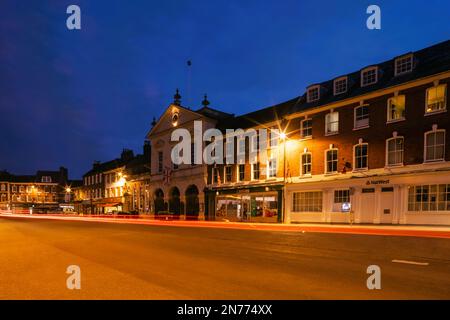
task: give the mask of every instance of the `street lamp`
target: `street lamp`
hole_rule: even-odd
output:
[[[283,200],[282,209],[283,207],[282,214],[283,214],[282,219],[282,223],[283,221],[284,223],[286,210],[285,211],[286,203],[286,199],[285,195],[286,191],[286,141],[287,137],[285,131],[282,131],[279,136],[280,138],[283,142]]]

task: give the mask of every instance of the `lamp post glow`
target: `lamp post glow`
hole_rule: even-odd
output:
[[[283,142],[283,190],[282,215],[282,222],[284,222],[285,218],[285,213],[286,199],[285,195],[286,185],[286,137],[287,139],[285,131],[284,131],[280,133],[279,137]]]

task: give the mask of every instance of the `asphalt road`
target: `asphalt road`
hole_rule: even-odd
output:
[[[450,239],[441,239],[360,235],[280,232],[249,230],[111,224],[92,222],[52,221],[0,218],[0,299],[382,299],[418,299],[427,298],[450,299]],[[66,270],[69,265],[78,265],[81,269],[81,290],[69,290],[66,286]],[[368,265],[378,265],[381,269],[381,290],[367,290],[366,281],[369,276],[366,272]],[[395,263],[391,260],[404,260],[429,264],[423,265]]]

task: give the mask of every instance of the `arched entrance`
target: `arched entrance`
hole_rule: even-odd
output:
[[[179,189],[177,187],[173,187],[170,192],[169,199],[169,212],[173,214],[175,216],[179,216],[181,212],[181,208],[180,193]]]
[[[185,195],[186,199],[186,219],[197,219],[199,214],[199,196],[198,198],[199,193],[198,188],[194,185],[192,185],[187,188]]]
[[[156,189],[154,195],[154,202],[155,214],[159,214],[161,212],[165,210],[164,197],[164,193],[162,189]]]

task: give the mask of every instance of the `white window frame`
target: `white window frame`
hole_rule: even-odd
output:
[[[378,81],[378,67],[376,66],[370,66],[372,67],[368,67],[362,70],[361,69],[360,78],[361,78],[360,81],[361,87],[364,87],[372,85],[377,83]],[[364,74],[369,72],[371,71],[375,71],[375,81],[370,83],[364,83]]]
[[[236,167],[236,181],[239,182],[245,181],[245,168],[245,164],[241,163],[243,164],[237,164]],[[240,178],[241,170],[241,166],[243,166],[244,168],[244,175],[243,179]]]
[[[387,123],[392,123],[405,120],[406,110],[406,97],[403,93],[402,95],[396,95],[392,97],[388,98],[387,103]],[[391,118],[392,101],[395,99],[398,99],[399,97],[403,97],[404,101],[405,101],[404,112],[403,116],[400,117],[395,119]]]
[[[301,139],[305,140],[307,139],[311,139],[312,137],[312,118],[306,118],[302,120],[301,123],[300,127]],[[311,126],[309,127],[311,132],[311,135],[307,135],[307,136],[304,135],[304,131],[305,129],[304,124],[306,121],[310,121],[311,122]]]
[[[306,151],[307,152],[303,152],[300,157],[300,176],[307,177],[313,176],[312,175],[312,152]],[[309,173],[304,173],[304,171],[303,169],[305,164],[303,162],[303,156],[306,155],[310,155],[310,161],[309,165],[311,166],[311,169]]]
[[[334,95],[338,95],[346,93],[348,90],[348,78],[347,76],[343,76],[343,77],[336,78],[333,82],[333,93]],[[345,89],[346,90],[337,92],[337,83],[344,81],[345,81]]]
[[[394,135],[394,136],[386,140],[386,149],[385,166],[389,168],[392,167],[399,167],[404,165],[404,150],[405,152],[404,138],[405,137],[401,136]],[[401,162],[399,162],[392,164],[389,163],[389,152],[390,154],[389,147],[389,142],[397,139],[401,139],[402,141],[403,148],[401,151]],[[396,152],[398,152],[398,150],[393,151]]]
[[[424,163],[432,163],[441,162],[445,161],[445,157],[446,135],[446,130],[444,129],[437,129],[437,127],[438,126],[434,125],[432,130],[428,131],[424,133]],[[435,134],[439,132],[443,132],[444,138],[443,145],[443,155],[441,159],[439,159],[427,160],[427,136],[430,134]],[[434,145],[434,148],[436,148],[436,145]]]
[[[426,89],[425,102],[425,115],[430,115],[445,112],[447,111],[447,85],[446,83],[438,84],[440,83],[435,83],[433,86]],[[429,91],[433,89],[438,89],[436,88],[440,86],[444,86],[444,94],[443,109],[436,110],[432,111],[428,111],[428,99]]]
[[[272,156],[267,161],[267,179],[272,179],[277,177],[278,162],[276,157]],[[274,168],[270,166],[271,162],[272,162],[275,161],[275,166]],[[275,175],[271,175],[274,171]]]
[[[326,136],[338,134],[339,132],[339,112],[337,111],[331,111],[325,115],[325,134]],[[335,123],[337,123],[337,130],[335,131],[329,131],[328,129],[331,123],[330,123],[329,119],[333,114],[337,114],[337,121],[332,122]]]
[[[320,100],[320,85],[316,85],[309,87],[307,90],[307,101],[308,103]],[[317,98],[313,98],[312,99],[311,94],[313,90],[317,90]]]
[[[276,126],[274,127],[269,128],[268,147],[269,149],[276,148],[278,147],[279,141],[280,131]]]
[[[369,166],[369,144],[366,142],[359,142],[359,143],[353,146],[353,161],[354,167],[353,171],[364,171],[368,170]],[[367,147],[367,153],[366,158],[367,158],[366,163],[367,167],[357,168],[356,153],[356,148],[359,147],[363,147],[361,146],[366,145]]]
[[[395,76],[402,75],[408,73],[412,71],[414,67],[414,59],[413,54],[408,54],[396,58],[395,61],[394,66],[394,70]],[[400,62],[411,65],[410,69],[406,69],[408,70],[398,72],[399,62],[400,64]],[[404,62],[406,59],[410,59],[410,61]]]
[[[333,174],[335,174],[339,172],[338,163],[339,165],[339,153],[338,148],[333,148],[335,147],[327,149],[324,152],[324,163],[325,161],[324,173],[328,175]],[[336,162],[336,170],[332,171],[328,171],[328,158],[327,156],[329,151],[336,151],[336,159],[331,161]]]
[[[324,208],[324,196],[322,190],[313,190],[309,191],[300,191],[292,193],[292,203],[291,201],[292,206],[291,211],[295,213],[315,213],[319,214],[323,212]],[[317,205],[317,209],[321,210],[315,210]]]
[[[251,180],[253,181],[262,179],[261,178],[261,166],[260,162],[256,162],[252,164],[251,165]],[[258,170],[259,176],[256,180],[254,173],[255,172],[254,167],[256,165],[258,165]]]
[[[368,128],[369,126],[370,117],[369,114],[369,104],[362,104],[354,108],[354,129],[361,129]],[[361,108],[367,108],[367,118],[362,119],[358,120],[357,120],[357,116],[356,114],[358,109],[360,109]],[[357,121],[361,121],[365,120],[367,119],[367,123],[363,122],[359,125],[357,125],[358,123]]]

